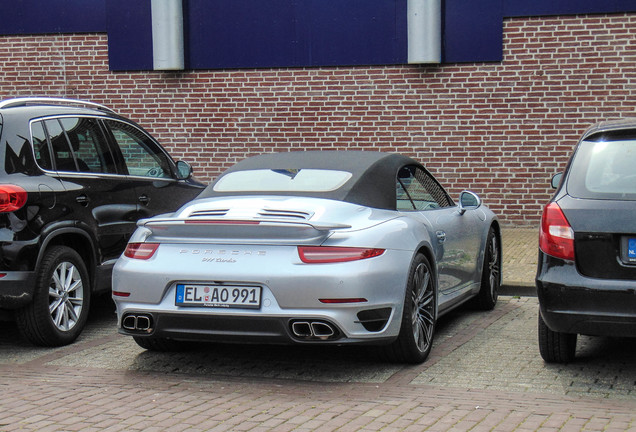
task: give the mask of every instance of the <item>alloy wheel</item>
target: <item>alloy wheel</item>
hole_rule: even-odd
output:
[[[77,324],[82,310],[84,293],[83,284],[80,273],[76,267],[71,262],[63,261],[55,269],[52,275],[49,286],[49,311],[53,324],[61,331],[67,331],[73,328]]]
[[[413,336],[419,351],[424,352],[428,350],[432,342],[435,320],[435,308],[433,284],[430,272],[428,268],[424,263],[420,263],[415,270],[414,279],[414,287],[412,293],[412,315],[411,313]]]
[[[497,238],[493,235],[490,239],[488,247],[488,255],[489,282],[491,298],[496,299],[498,293],[497,292],[498,283],[500,276],[500,270],[499,255]]]

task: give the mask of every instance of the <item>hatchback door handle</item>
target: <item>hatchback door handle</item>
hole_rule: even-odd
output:
[[[150,202],[150,198],[146,195],[142,195],[138,198],[139,202],[140,202],[145,205],[149,203]]]

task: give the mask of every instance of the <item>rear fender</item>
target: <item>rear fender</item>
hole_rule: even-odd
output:
[[[43,232],[43,238],[37,259],[35,269],[39,268],[41,262],[48,248],[55,245],[62,245],[67,246],[75,250],[84,260],[92,282],[91,286],[96,286],[95,276],[96,276],[95,268],[97,260],[97,256],[94,239],[85,230],[72,226],[59,226],[54,229],[48,229]]]

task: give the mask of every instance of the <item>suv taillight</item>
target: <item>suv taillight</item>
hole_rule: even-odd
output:
[[[0,187],[0,213],[4,213],[11,212],[15,211],[19,209],[26,203],[27,199],[27,192],[22,188],[18,186],[9,184],[2,184]]]
[[[567,260],[574,261],[575,257],[574,250],[574,232],[558,204],[553,201],[545,207],[542,215],[539,244],[540,249],[547,254],[559,258]]]

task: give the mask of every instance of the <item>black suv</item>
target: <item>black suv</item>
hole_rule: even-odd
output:
[[[56,346],[72,343],[81,332],[87,319],[92,294],[109,291],[113,265],[124,249],[138,219],[173,211],[199,194],[204,185],[193,179],[191,166],[184,161],[174,162],[167,152],[141,127],[101,105],[83,101],[53,98],[20,98],[0,101],[0,317],[14,316],[22,334],[35,345]]]

